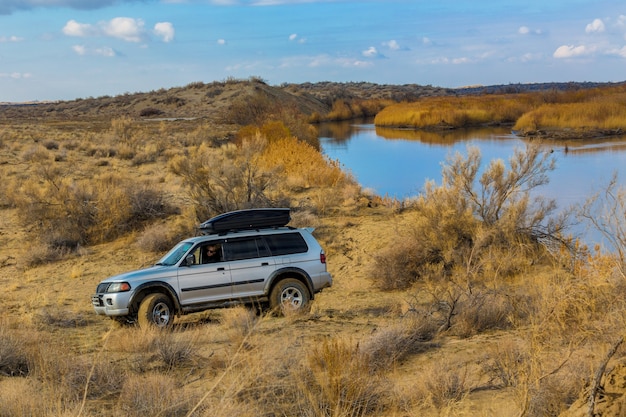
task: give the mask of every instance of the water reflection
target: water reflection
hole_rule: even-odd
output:
[[[440,131],[424,131],[412,129],[396,129],[381,127],[375,127],[376,134],[382,138],[392,140],[396,139],[418,141],[425,144],[448,145],[467,140],[468,137],[479,139],[488,139],[495,135],[499,136],[510,134],[510,129],[506,128],[498,128],[459,129]]]
[[[531,140],[513,135],[508,128],[496,127],[438,132],[428,132],[409,129],[394,129],[375,127],[370,119],[358,122],[329,123],[320,125],[320,141],[324,152],[331,158],[338,161],[355,176],[363,187],[372,189],[380,195],[386,195],[402,198],[413,196],[419,193],[426,179],[432,179],[440,183],[442,164],[450,154],[457,152],[466,153],[468,145],[480,147],[484,165],[496,158],[508,161],[516,147],[522,147]],[[583,202],[586,198],[603,189],[616,171],[621,182],[626,174],[626,137],[613,138],[569,140],[561,141],[543,141],[542,145],[550,149],[556,161],[557,169],[550,175],[550,183],[541,189],[541,193],[555,198],[561,207]]]

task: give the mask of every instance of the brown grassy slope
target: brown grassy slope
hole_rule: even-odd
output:
[[[427,95],[451,94],[452,90],[415,85],[403,86],[381,85],[366,83],[321,83],[289,84],[282,86],[271,86],[260,80],[254,78],[249,80],[230,80],[207,83],[197,82],[185,86],[147,92],[127,93],[121,95],[84,98],[70,101],[16,105],[0,105],[0,119],[15,119],[32,117],[62,120],[112,118],[121,116],[155,118],[203,118],[213,121],[228,122],[229,111],[237,100],[246,100],[256,95],[266,98],[274,103],[280,103],[286,108],[296,109],[306,115],[328,113],[336,99],[384,99],[405,100]]]

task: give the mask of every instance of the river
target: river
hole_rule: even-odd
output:
[[[449,155],[459,152],[466,155],[468,145],[480,148],[484,167],[493,159],[499,158],[507,162],[516,147],[524,147],[528,140],[515,135],[507,128],[486,128],[466,130],[457,130],[441,133],[382,128],[376,128],[370,121],[357,122],[328,123],[320,125],[320,141],[323,151],[329,158],[339,161],[345,170],[351,172],[364,189],[369,189],[379,195],[402,199],[417,195],[428,178],[441,184],[441,166]],[[619,183],[626,184],[626,137],[592,140],[548,141],[543,144],[556,160],[556,169],[549,174],[549,183],[537,189],[536,193],[555,199],[558,207],[562,209],[575,204],[582,204],[589,197],[605,188],[615,173]]]

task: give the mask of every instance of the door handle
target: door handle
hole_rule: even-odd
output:
[[[225,271],[225,268],[223,267],[219,267],[218,266],[217,271]]]
[[[270,264],[268,262],[264,262],[260,265],[263,266],[267,266]]]

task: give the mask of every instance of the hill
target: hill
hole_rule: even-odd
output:
[[[63,120],[106,119],[123,116],[135,118],[164,119],[176,118],[183,119],[193,119],[200,118],[219,123],[231,122],[231,112],[238,103],[251,104],[251,98],[267,100],[274,103],[280,103],[285,107],[296,109],[306,115],[329,113],[337,99],[349,102],[368,100],[413,101],[421,97],[454,95],[512,93],[535,91],[581,89],[609,85],[611,83],[551,83],[480,86],[452,89],[415,84],[395,85],[386,85],[364,82],[350,82],[346,83],[328,82],[293,84],[283,84],[279,86],[271,86],[256,77],[248,80],[237,80],[215,81],[210,83],[196,82],[184,86],[145,92],[127,93],[120,95],[83,98],[69,101],[30,103],[0,103],[0,119],[13,119],[43,118]]]

